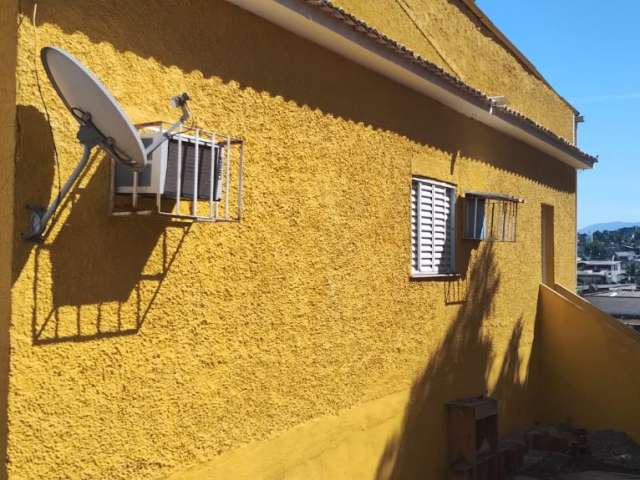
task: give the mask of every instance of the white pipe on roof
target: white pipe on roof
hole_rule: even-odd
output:
[[[556,146],[540,132],[533,128],[527,128],[500,115],[500,110],[494,109],[480,101],[475,103],[446,87],[443,82],[437,82],[427,74],[422,67],[403,58],[335,18],[325,14],[317,8],[298,0],[226,0],[281,27],[328,49],[382,75],[440,102],[458,112],[521,141],[577,169],[591,169],[592,165]]]

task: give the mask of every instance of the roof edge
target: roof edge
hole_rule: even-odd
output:
[[[502,32],[480,8],[476,3],[476,0],[461,0],[463,4],[467,7],[490,32],[494,34],[497,38],[534,76],[540,80],[560,99],[572,110],[575,115],[579,115],[580,112],[565,98],[557,92],[554,88],[539,71],[535,66]]]
[[[520,113],[507,107],[499,106],[488,96],[463,82],[417,54],[338,7],[328,0],[226,0],[297,35],[306,39],[435,100],[460,113],[519,140],[577,169],[589,169],[597,162],[596,158],[582,151],[565,139]]]

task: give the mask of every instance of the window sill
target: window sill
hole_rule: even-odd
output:
[[[461,273],[446,273],[438,274],[416,273],[410,273],[410,280],[439,280],[456,279],[461,277]]]

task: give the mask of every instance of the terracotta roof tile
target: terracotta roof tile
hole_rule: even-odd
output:
[[[447,85],[460,95],[465,97],[475,103],[489,108],[493,102],[489,96],[467,84],[405,46],[387,36],[334,4],[329,0],[300,0],[316,8],[351,27],[356,31],[364,34],[386,48],[418,65],[431,75]],[[597,162],[597,158],[584,152],[561,136],[557,134],[521,113],[509,107],[493,105],[493,111],[504,119],[514,121],[538,136],[580,159],[587,164],[592,165]]]

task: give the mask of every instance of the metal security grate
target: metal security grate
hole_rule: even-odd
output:
[[[515,242],[517,235],[517,221],[519,204],[525,202],[521,199],[494,193],[483,193],[467,192],[464,199],[464,230],[463,239],[484,240],[490,239],[505,242]]]
[[[205,222],[228,221],[240,221],[242,214],[244,143],[238,138],[198,128],[184,128],[176,133],[172,133],[168,141],[150,155],[148,168],[140,173],[134,172],[112,160],[109,210],[112,215],[126,215],[157,214],[171,217]],[[138,126],[143,140],[148,142],[165,131],[168,125],[158,122]]]
[[[220,193],[219,189],[221,182],[223,149],[209,141],[200,141],[197,147],[194,138],[183,136],[179,139],[175,138],[169,139],[166,178],[164,196],[168,198],[194,199],[194,193],[198,200],[208,200],[212,194],[214,201],[220,201]],[[213,193],[209,192],[212,185],[214,186]]]

